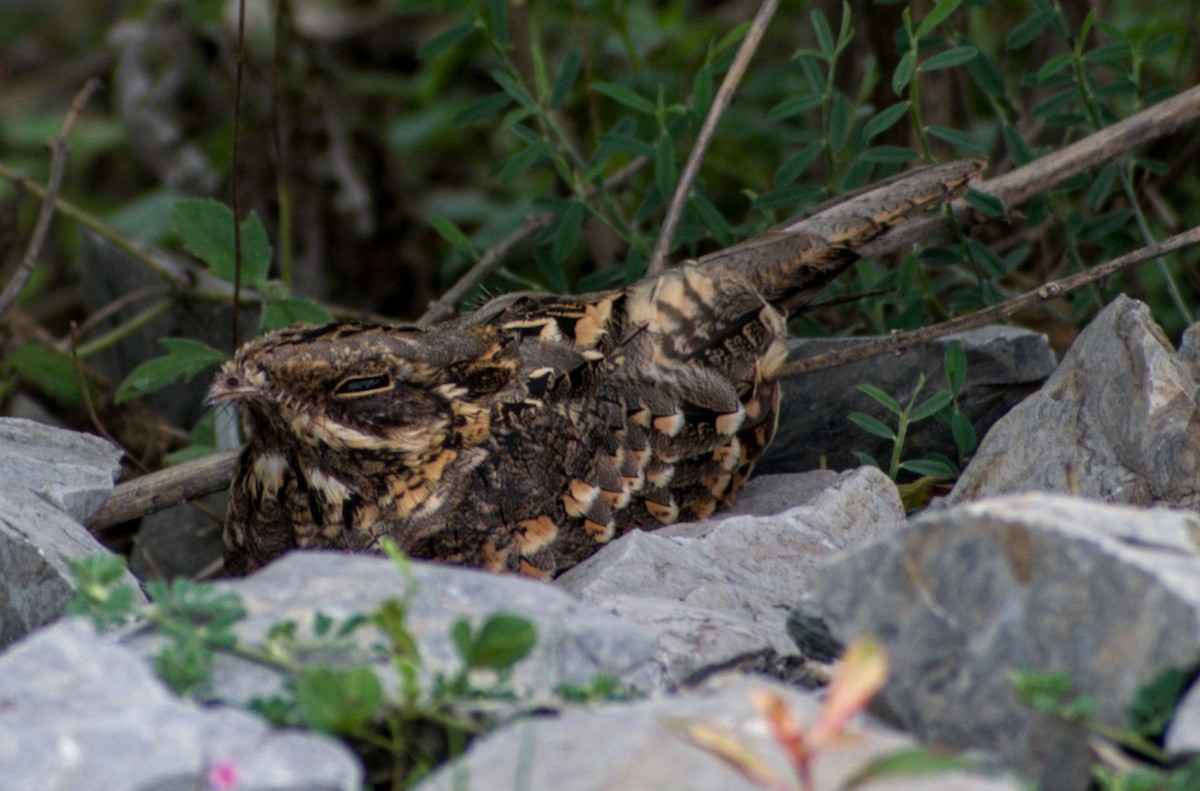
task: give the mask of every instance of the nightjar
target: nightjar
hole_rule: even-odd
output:
[[[917,170],[843,198],[756,238],[617,290],[573,296],[520,293],[496,297],[473,314],[427,328],[346,323],[292,326],[249,342],[225,365],[210,389],[212,403],[239,403],[250,438],[235,475],[224,535],[227,571],[245,574],[294,547],[374,551],[388,538],[411,556],[551,578],[625,531],[702,518],[731,502],[775,432],[780,391],[776,373],[786,358],[786,321],[856,259],[855,249],[893,225],[959,196],[983,163],[964,159]]]

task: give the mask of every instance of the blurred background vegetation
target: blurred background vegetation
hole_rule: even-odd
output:
[[[338,316],[416,318],[480,256],[538,214],[545,220],[463,304],[506,290],[586,291],[631,282],[643,273],[664,209],[708,107],[758,5],[740,0],[246,0],[244,48],[238,50],[237,0],[130,1],[3,0],[0,9],[0,272],[6,282],[27,246],[50,161],[44,143],[55,135],[74,93],[93,74],[103,81],[72,130],[67,174],[53,232],[18,303],[0,318],[0,388],[5,412],[89,427],[82,380],[102,425],[151,468],[173,450],[212,444],[195,429],[206,370],[189,389],[181,383],[144,399],[114,399],[118,386],[136,366],[161,355],[160,337],[188,337],[230,352],[229,290],[183,250],[171,207],[188,196],[231,201],[236,63],[244,62],[237,178],[242,215],[254,210],[272,243],[270,282],[245,294],[243,339],[254,332],[260,292],[307,315],[310,301]],[[929,159],[987,155],[993,177],[1200,82],[1200,13],[1194,0],[1159,0],[1151,13],[1137,0],[973,0],[930,2],[784,0],[725,115],[675,239],[674,258],[701,254],[751,235],[829,197]],[[876,333],[919,326],[972,310],[1200,223],[1200,138],[1194,125],[1060,187],[964,240],[884,262],[862,262],[830,290],[833,297],[890,286],[887,294],[815,311],[795,322],[807,334]],[[1103,302],[1119,291],[1146,300],[1173,339],[1195,319],[1200,302],[1197,254],[1189,250],[1018,317],[1063,349]],[[602,185],[632,162],[637,168],[613,186]]]

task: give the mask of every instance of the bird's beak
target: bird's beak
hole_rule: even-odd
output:
[[[259,388],[252,383],[245,375],[236,371],[222,370],[218,375],[210,387],[205,402],[208,406],[221,405],[249,397],[259,393]]]

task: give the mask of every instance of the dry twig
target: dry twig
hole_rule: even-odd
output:
[[[87,524],[90,529],[97,532],[121,523],[160,511],[206,494],[222,490],[229,485],[240,451],[234,450],[215,454],[198,460],[171,467],[132,480],[117,486],[113,494],[103,507]]]
[[[16,300],[31,274],[38,260],[54,215],[65,172],[66,158],[68,150],[67,139],[71,129],[83,108],[99,85],[99,80],[94,77],[88,80],[75,96],[64,118],[57,136],[47,144],[51,152],[50,174],[45,197],[27,250],[16,272],[0,294],[0,315],[7,311]]]
[[[663,269],[685,204],[690,195],[705,154],[713,139],[717,125],[728,106],[768,25],[778,6],[778,0],[764,0],[725,77],[715,97],[699,133],[674,194],[647,268],[647,276],[657,275]]]
[[[942,323],[865,342],[859,345],[820,354],[787,363],[780,370],[779,378],[790,378],[816,370],[849,363],[888,353],[898,352],[915,345],[998,320],[1003,320],[1024,309],[1059,296],[1112,275],[1121,270],[1149,261],[1173,251],[1200,242],[1200,226],[1169,238],[1157,244],[1142,248],[1070,276],[1044,284],[1036,290],[1030,291],[999,304]]]

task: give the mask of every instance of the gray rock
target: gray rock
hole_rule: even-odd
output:
[[[787,612],[808,588],[808,575],[824,557],[883,534],[903,521],[903,511],[896,488],[884,474],[873,468],[863,468],[839,475],[828,471],[754,478],[732,512],[697,523],[682,523],[651,532],[634,531],[616,540],[589,559],[560,577],[555,583],[591,603],[656,632],[668,650],[674,675],[681,680],[693,680],[717,669],[739,665],[759,666],[773,656],[797,652],[786,631]]]
[[[82,556],[107,552],[80,523],[97,511],[112,490],[114,476],[119,467],[119,451],[103,439],[22,420],[0,419],[0,482],[6,495],[0,499],[0,649],[62,616],[72,591],[70,562]],[[126,580],[136,587],[136,583],[130,575]]]
[[[1158,503],[1190,508],[1200,507],[1200,401],[1193,367],[1174,352],[1144,304],[1122,296],[1105,308],[1079,336],[1052,377],[1038,393],[1024,401],[993,427],[950,495],[951,504],[1004,493],[1027,491],[1073,492],[1109,502],[1139,505]]]
[[[181,576],[193,577],[221,557],[223,552],[222,525],[207,514],[189,504],[182,504],[142,518],[130,559],[130,568],[141,580],[170,579]],[[225,491],[199,499],[199,503],[210,512],[220,515],[225,513],[228,496]]]
[[[84,523],[98,511],[111,494],[115,477],[120,469],[121,451],[102,438],[52,427],[22,419],[0,418],[0,478],[6,492],[22,489],[34,492],[52,505],[64,511],[77,522]]]
[[[1122,728],[1134,691],[1166,666],[1189,664],[1200,650],[1200,519],[1193,513],[1112,506],[1058,495],[1033,494],[998,498],[930,514],[879,541],[837,557],[813,577],[815,609],[844,641],[872,633],[885,642],[893,675],[881,696],[882,711],[922,739],[959,748],[976,747],[995,750],[1041,787],[1070,791],[1087,786],[1089,756],[1083,734],[1018,702],[1009,675],[1012,670],[1064,671],[1080,693],[1096,697],[1098,721]]]
[[[760,756],[770,771],[782,780],[791,777],[786,757],[768,735],[766,725],[749,700],[750,691],[758,687],[782,696],[800,723],[811,723],[819,707],[815,696],[763,680],[724,675],[697,691],[672,698],[568,710],[556,717],[525,720],[482,739],[458,762],[439,771],[418,787],[424,791],[457,788],[522,788],[531,791],[608,791],[655,791],[684,788],[694,791],[759,791],[765,786],[750,780],[687,738],[687,728],[701,726],[735,737]],[[882,756],[913,746],[912,741],[865,719],[848,728],[855,736],[818,755],[814,762],[814,788],[840,788],[858,770]],[[908,776],[870,782],[871,791],[1015,791],[1021,787],[1015,781],[957,772],[924,776]]]
[[[874,400],[856,388],[861,383],[875,384],[904,404],[916,386],[919,374],[924,373],[927,382],[922,392],[926,396],[947,388],[943,368],[944,351],[954,342],[962,346],[968,358],[967,377],[959,404],[980,436],[1005,413],[1031,393],[1056,369],[1054,355],[1043,335],[1015,327],[991,326],[952,335],[910,349],[900,356],[885,356],[816,371],[785,382],[779,428],[774,442],[755,467],[759,474],[812,470],[824,466],[838,471],[859,466],[855,451],[863,451],[882,461],[891,453],[891,443],[868,434],[849,422],[849,413],[860,410],[892,424],[893,420]],[[956,448],[948,428],[932,419],[912,425],[906,444],[906,458],[920,458],[930,452],[939,452],[956,459]],[[790,357],[798,359],[867,342],[869,338],[829,338],[792,340]]]
[[[1195,755],[1200,754],[1200,684],[1193,683],[1176,710],[1174,716],[1165,736],[1165,746],[1169,754],[1186,754]]]
[[[308,791],[361,788],[362,774],[356,758],[342,745],[321,735],[272,731],[256,716],[224,707],[202,707],[179,700],[157,680],[141,658],[131,651],[94,636],[88,624],[74,619],[44,630],[0,656],[0,786],[9,791],[93,788],[109,791],[210,788],[209,774],[222,764],[233,771],[239,791],[301,789]]]
[[[547,584],[522,578],[430,563],[411,563],[413,590],[408,606],[408,626],[419,644],[428,674],[457,672],[459,659],[448,636],[451,623],[463,616],[477,626],[490,614],[504,611],[531,619],[539,637],[533,653],[518,665],[510,683],[527,704],[555,703],[559,700],[553,689],[560,683],[585,685],[601,674],[616,676],[634,688],[647,692],[660,691],[674,682],[660,639],[651,631],[598,610]],[[291,553],[247,578],[220,582],[218,587],[238,593],[249,614],[236,628],[241,642],[259,642],[273,624],[294,620],[305,634],[318,611],[340,620],[377,609],[385,600],[403,598],[409,590],[404,577],[390,560],[376,556],[302,550]],[[221,654],[214,669],[214,692],[219,699],[240,702],[277,692],[282,678],[270,668]],[[130,643],[148,655],[159,645],[157,638],[137,635]],[[367,628],[358,634],[364,644],[378,637]],[[380,659],[377,666],[387,677],[391,666]]]

